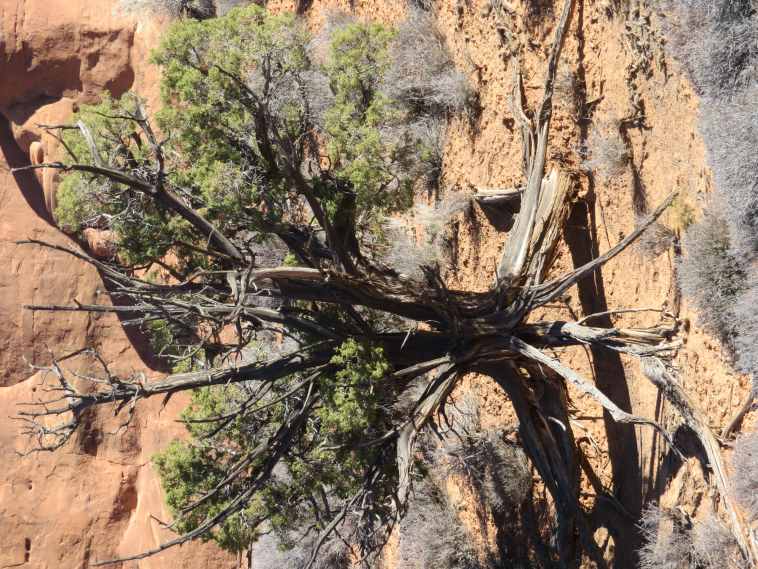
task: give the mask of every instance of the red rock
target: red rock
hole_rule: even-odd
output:
[[[0,395],[0,567],[15,565],[37,569],[86,568],[93,561],[143,551],[173,536],[149,517],[169,518],[150,456],[184,431],[174,420],[187,399],[177,397],[161,410],[161,401],[148,401],[137,410],[134,429],[109,437],[120,422],[105,412],[94,414],[73,442],[56,453],[43,453],[21,458],[15,452],[28,448],[18,423],[8,418],[18,413],[18,403],[39,398],[41,376],[29,367],[48,363],[53,352],[58,355],[86,346],[95,347],[124,374],[136,369],[154,375],[140,356],[138,339],[128,337],[116,316],[69,312],[57,314],[24,310],[23,304],[71,304],[75,299],[81,302],[108,302],[97,270],[63,252],[15,243],[28,237],[76,249],[77,245],[52,225],[56,172],[51,169],[11,173],[8,168],[41,163],[58,158],[58,143],[37,125],[66,122],[77,104],[94,100],[105,88],[117,95],[132,87],[155,102],[157,95],[157,71],[146,65],[148,47],[155,45],[159,28],[146,22],[139,25],[113,13],[111,0],[0,0],[0,267]],[[229,557],[210,545],[190,544],[150,559],[123,565],[144,569],[233,567]],[[102,232],[88,232],[87,243],[96,254],[108,255],[111,240]]]

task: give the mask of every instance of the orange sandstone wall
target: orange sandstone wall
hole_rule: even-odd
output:
[[[138,411],[132,431],[118,436],[109,435],[119,423],[104,414],[93,416],[78,439],[59,452],[20,457],[17,453],[27,448],[19,423],[9,418],[17,414],[19,402],[35,400],[42,393],[30,364],[43,365],[50,361],[50,349],[58,355],[87,346],[97,347],[119,371],[146,370],[146,364],[118,321],[111,315],[94,316],[72,313],[54,315],[24,311],[21,305],[103,301],[104,285],[94,268],[61,252],[16,244],[17,239],[38,239],[77,249],[77,245],[51,225],[53,174],[11,173],[10,168],[43,161],[55,155],[55,142],[35,125],[64,123],[77,103],[92,100],[105,89],[117,94],[134,87],[154,101],[157,75],[145,61],[159,31],[157,25],[132,21],[113,13],[113,0],[0,0],[0,268],[0,498],[0,567],[75,569],[88,567],[92,562],[153,547],[168,536],[149,515],[167,519],[158,481],[150,465],[150,456],[182,430],[173,420],[185,401],[178,398],[161,410],[160,401],[150,402]],[[149,560],[123,564],[144,569],[164,567],[211,568],[235,566],[233,560],[209,546],[197,544],[174,550]]]

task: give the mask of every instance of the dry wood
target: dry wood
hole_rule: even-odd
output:
[[[758,550],[752,536],[750,527],[741,514],[739,508],[734,501],[718,441],[708,425],[707,418],[696,403],[690,398],[673,375],[659,359],[650,357],[642,360],[644,374],[661,392],[673,407],[678,411],[685,423],[697,436],[704,450],[723,504],[729,519],[731,531],[748,565],[753,568],[758,560]]]
[[[756,390],[754,387],[749,393],[744,402],[737,411],[729,422],[724,428],[721,434],[721,438],[724,440],[728,439],[731,435],[738,427],[746,415],[751,409],[756,398]]]
[[[595,386],[591,384],[573,370],[516,337],[510,337],[508,341],[512,350],[521,354],[533,361],[544,365],[554,371],[581,391],[596,400],[611,416],[615,422],[645,425],[652,427],[661,434],[675,452],[682,457],[681,453],[676,447],[672,438],[665,429],[652,420],[636,416],[621,409]]]
[[[525,161],[527,165],[527,180],[526,187],[522,200],[521,209],[502,254],[497,273],[498,282],[514,282],[521,279],[528,252],[533,243],[533,232],[537,217],[541,199],[546,160],[549,130],[552,113],[552,105],[553,85],[558,62],[573,8],[574,0],[567,0],[564,5],[560,21],[558,25],[548,61],[548,69],[546,75],[542,102],[540,106],[536,128],[527,123],[524,112],[520,113],[524,135]],[[519,78],[516,82],[519,104],[523,98],[521,82]]]
[[[241,510],[270,479],[274,466],[292,450],[318,403],[324,379],[335,372],[335,355],[347,339],[382,348],[390,368],[383,380],[392,386],[392,397],[412,396],[410,410],[387,417],[389,424],[379,433],[353,443],[355,449],[372,447],[395,459],[393,524],[403,512],[410,495],[415,441],[422,429],[434,421],[462,374],[472,371],[488,373],[508,394],[518,417],[521,441],[557,506],[556,556],[563,566],[577,566],[584,551],[600,566],[605,565],[579,502],[580,461],[567,409],[567,382],[597,401],[616,422],[652,426],[677,452],[668,433],[655,422],[622,409],[593,384],[543,350],[588,344],[639,357],[667,358],[678,345],[675,321],[644,328],[586,326],[588,316],[576,322],[529,322],[531,311],[563,295],[568,289],[628,247],[671,204],[673,193],[633,232],[605,254],[555,280],[545,282],[569,211],[573,180],[567,172],[555,168],[546,176],[554,78],[575,0],[565,0],[550,52],[541,104],[533,115],[526,110],[521,73],[516,70],[512,102],[515,118],[522,130],[525,189],[481,189],[473,198],[484,204],[520,203],[520,211],[502,253],[493,289],[483,293],[448,289],[437,269],[426,267],[423,279],[410,280],[362,254],[356,235],[354,198],[348,190],[327,215],[316,184],[290,156],[277,157],[278,134],[270,132],[261,103],[251,94],[247,110],[254,116],[257,145],[273,176],[310,207],[314,222],[303,225],[290,222],[273,223],[260,231],[278,236],[302,261],[303,267],[259,267],[243,238],[227,237],[195,210],[180,188],[168,191],[161,147],[143,114],[132,117],[151,146],[154,157],[138,170],[117,170],[101,163],[93,137],[86,127],[79,127],[92,153],[95,165],[51,163],[36,165],[100,177],[143,194],[187,220],[218,269],[187,274],[174,285],[153,284],[134,277],[133,268],[106,263],[67,247],[27,241],[65,251],[99,268],[123,302],[118,305],[30,306],[31,310],[58,310],[119,313],[129,325],[142,325],[159,319],[195,332],[203,326],[212,330],[195,345],[227,364],[224,368],[169,376],[157,381],[120,379],[107,371],[105,377],[86,376],[94,389],[80,392],[57,361],[50,369],[58,384],[48,390],[52,399],[20,414],[43,447],[50,438],[57,449],[73,435],[86,408],[111,404],[132,409],[138,400],[204,386],[255,381],[265,385],[244,403],[207,420],[220,430],[235,413],[252,413],[262,405],[284,402],[290,410],[274,433],[228,467],[220,483],[188,505],[188,513],[243,479],[243,490],[231,496],[227,508],[202,522],[197,529],[151,550],[116,561],[138,560],[198,537]],[[272,361],[229,365],[260,330],[310,338],[313,343]],[[664,377],[660,389],[679,406],[703,441],[720,491],[727,501],[726,479],[715,439],[679,387]],[[354,509],[361,510],[372,495],[380,468],[368,468],[359,490],[328,513],[307,566],[312,566],[322,545]],[[748,560],[756,558],[742,521],[732,507],[732,527]],[[265,400],[266,388],[294,375],[293,384]],[[260,291],[279,301],[278,309],[255,304]],[[236,345],[225,345],[219,338],[232,325],[238,333]],[[390,324],[371,325],[371,311],[379,311]],[[42,425],[50,416],[66,418],[57,426]],[[421,394],[409,391],[415,380],[424,382]],[[332,450],[338,444],[325,438],[319,443]],[[248,472],[253,457],[264,467]],[[230,76],[244,90],[249,89],[242,78]]]

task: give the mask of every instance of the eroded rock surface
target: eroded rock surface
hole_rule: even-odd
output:
[[[0,567],[85,568],[92,562],[151,548],[170,536],[150,516],[169,520],[158,481],[150,463],[150,456],[183,430],[173,421],[187,400],[178,397],[161,410],[161,401],[150,402],[136,415],[133,429],[113,436],[121,420],[93,414],[76,440],[57,453],[42,453],[24,457],[17,455],[28,448],[19,423],[10,419],[19,411],[18,403],[44,397],[39,374],[30,367],[49,364],[52,352],[59,356],[84,347],[96,347],[121,373],[148,369],[149,362],[140,357],[140,337],[128,337],[117,318],[111,315],[93,316],[81,313],[32,313],[22,308],[24,304],[70,304],[75,300],[83,302],[106,302],[104,285],[95,269],[65,253],[32,245],[17,245],[17,240],[36,239],[75,249],[79,246],[52,225],[55,179],[52,169],[12,173],[9,168],[45,162],[56,158],[56,142],[37,125],[65,123],[79,103],[92,101],[106,89],[117,95],[133,87],[154,101],[157,89],[156,72],[145,63],[150,46],[155,45],[159,24],[137,23],[114,13],[112,0],[0,0],[0,201],[0,370],[0,559]],[[228,557],[210,546],[190,545],[151,559],[123,565],[145,569],[165,567],[210,568],[233,566]],[[101,236],[94,235],[92,244],[102,249]]]

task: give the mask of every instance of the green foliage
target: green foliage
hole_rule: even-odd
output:
[[[151,60],[162,68],[162,109],[155,113],[165,162],[163,185],[232,239],[240,232],[264,234],[275,224],[299,211],[296,195],[300,193],[284,164],[298,170],[320,146],[330,159],[329,176],[314,176],[308,180],[328,216],[336,216],[346,195],[355,195],[353,213],[365,223],[385,213],[409,208],[414,185],[423,175],[437,142],[426,141],[426,132],[407,123],[412,118],[404,103],[387,95],[383,87],[390,64],[390,45],[396,33],[380,24],[349,23],[334,31],[325,63],[316,65],[308,56],[308,33],[293,14],[272,14],[257,5],[232,9],[226,16],[201,21],[188,19],[173,23]],[[196,250],[206,248],[206,238],[197,235],[189,223],[150,198],[122,185],[96,179],[86,172],[65,173],[58,195],[57,220],[72,233],[88,226],[114,230],[122,259],[132,264],[145,264],[172,251],[186,270],[212,267]],[[70,163],[102,164],[155,184],[158,169],[145,133],[133,119],[145,117],[144,103],[131,93],[116,101],[106,95],[99,105],[85,106],[74,116],[90,129],[99,153],[96,161],[83,134],[77,129],[65,131]]]
[[[229,551],[241,551],[257,539],[263,521],[276,532],[284,547],[292,545],[289,535],[307,522],[323,530],[323,524],[310,509],[311,497],[327,489],[330,503],[346,498],[359,487],[366,467],[379,459],[372,449],[356,449],[351,446],[359,436],[374,433],[378,436],[389,424],[383,406],[392,390],[383,384],[390,368],[381,348],[347,340],[339,347],[331,361],[333,372],[320,380],[321,402],[294,449],[281,460],[286,474],[273,477],[262,491],[257,492],[244,510],[226,520],[210,538]],[[286,415],[288,402],[279,399],[303,378],[291,377],[274,387],[269,395],[255,405],[225,421],[214,420],[242,407],[256,386],[237,385],[205,388],[193,392],[192,401],[182,415],[190,438],[186,441],[176,441],[154,458],[171,512],[177,516],[192,502],[215,487],[239,458],[252,450],[280,427]],[[228,505],[231,495],[244,490],[245,478],[233,482],[233,487],[212,497],[183,517],[177,525],[178,531],[189,531]],[[259,459],[250,465],[248,476],[254,477],[263,464]]]
[[[152,199],[123,185],[96,178],[86,173],[75,171],[64,176],[57,193],[56,217],[60,226],[69,231],[75,232],[85,227],[110,228],[116,233],[122,256],[127,263],[139,263],[164,255],[175,239],[187,230],[186,226],[169,214]],[[83,105],[73,118],[72,122],[84,124],[93,137],[95,154],[80,129],[68,129],[63,132],[63,141],[70,154],[68,162],[92,165],[102,164],[115,168],[127,169],[148,160],[149,150],[144,140],[140,140],[135,122],[125,117],[140,116],[142,101],[134,94],[128,94],[116,101],[106,94],[98,105]]]
[[[172,331],[168,323],[164,320],[153,320],[148,322],[146,326],[151,345],[155,353],[163,355],[168,351],[173,351],[175,339]]]
[[[176,170],[177,183],[196,188],[210,218],[220,220],[222,226],[259,214],[257,210],[265,196],[270,219],[281,216],[286,194],[280,180],[271,177],[262,181],[261,176],[267,169],[255,131],[254,107],[250,104],[251,92],[262,101],[275,106],[283,90],[292,88],[299,74],[310,66],[304,51],[308,36],[291,14],[271,15],[262,8],[253,6],[231,10],[227,16],[207,21],[180,22],[173,26],[153,59],[163,70],[161,89],[164,106],[157,116],[162,130],[171,132],[182,159],[182,167]],[[305,106],[293,100],[284,103],[270,119],[287,139],[294,139],[303,134]],[[251,77],[250,86],[239,78]]]
[[[371,427],[375,427],[380,419],[382,398],[387,388],[380,384],[389,371],[389,366],[381,347],[367,346],[349,338],[341,346],[330,362],[339,367],[332,380],[323,384],[321,389],[323,404],[318,414],[322,421],[322,426],[337,442],[348,443]]]
[[[174,441],[164,450],[152,458],[161,480],[168,506],[178,521],[177,530],[183,533],[195,529],[204,521],[227,508],[233,496],[244,490],[244,479],[235,482],[233,486],[209,498],[200,506],[182,515],[184,509],[205,494],[212,491],[228,474],[228,470],[257,439],[269,431],[251,417],[238,416],[226,425],[220,438],[213,434],[219,430],[219,422],[211,420],[221,417],[237,406],[245,395],[244,390],[235,386],[204,388],[193,392],[191,403],[182,415],[190,435],[190,441]],[[257,527],[263,519],[277,513],[284,488],[281,484],[272,483],[269,488],[253,497],[243,510],[231,516],[204,539],[216,541],[220,547],[233,552],[244,551],[258,536]],[[260,467],[260,463],[253,463],[253,467]],[[279,414],[275,410],[271,419]]]
[[[79,171],[67,172],[60,189],[57,218],[71,232],[87,227],[110,229],[116,234],[119,260],[137,266],[163,261],[174,277],[202,287],[219,307],[238,302],[226,289],[236,255],[216,253],[236,249],[249,257],[286,223],[296,228],[285,236],[307,239],[314,249],[332,247],[319,242],[328,231],[313,202],[318,201],[332,227],[358,224],[357,237],[367,228],[377,233],[382,215],[410,207],[414,186],[423,179],[421,163],[439,162],[439,141],[422,133],[437,129],[431,121],[410,123],[417,118],[406,104],[385,90],[395,32],[379,24],[348,23],[333,32],[326,60],[317,64],[310,59],[308,32],[292,14],[273,14],[255,5],[230,10],[226,16],[200,21],[188,19],[173,23],[152,60],[162,68],[162,109],[156,113],[155,135],[148,124],[142,101],[130,94],[117,101],[106,96],[99,105],[81,107],[75,118],[87,127],[64,131],[69,163],[117,170],[139,183],[112,183]],[[372,484],[373,515],[384,516],[397,474],[392,445],[357,445],[390,432],[398,386],[389,380],[391,368],[381,346],[349,338],[339,345],[315,376],[292,375],[269,383],[249,382],[197,390],[184,416],[189,440],[174,443],[154,459],[180,532],[191,531],[226,508],[262,479],[260,489],[208,536],[230,551],[242,551],[263,531],[273,530],[283,544],[288,546],[293,531],[306,527],[322,530],[335,511],[361,487],[368,472],[379,473]],[[195,297],[176,286],[166,313],[153,314],[145,323],[155,351],[176,361],[175,372],[193,370],[199,365],[186,344],[203,344],[195,336],[208,338],[207,360],[230,349],[219,338],[232,319],[183,310]],[[327,303],[299,301],[286,304],[287,314],[333,329],[355,329],[356,322],[343,308]],[[284,260],[284,265],[319,265],[327,254],[313,259],[296,243]],[[261,444],[268,450],[251,457],[237,477],[213,492],[239,462]],[[272,457],[275,435],[292,428],[286,454]],[[212,243],[205,220],[234,245],[227,247]],[[259,325],[250,319],[237,329],[241,343]],[[307,403],[308,419],[293,426],[287,420]],[[364,311],[362,316],[378,327],[377,318]],[[311,340],[302,328],[298,339]],[[198,507],[186,509],[205,495]]]
[[[394,196],[388,186],[394,174],[388,166],[387,159],[391,150],[382,137],[381,128],[398,120],[400,116],[390,99],[378,89],[389,65],[389,45],[394,36],[393,32],[378,24],[360,24],[354,23],[337,30],[333,35],[329,61],[325,67],[335,94],[335,104],[326,114],[325,129],[329,136],[327,147],[330,158],[337,167],[337,172],[350,181],[358,195],[359,207],[406,206],[410,187],[407,180],[393,189]]]

